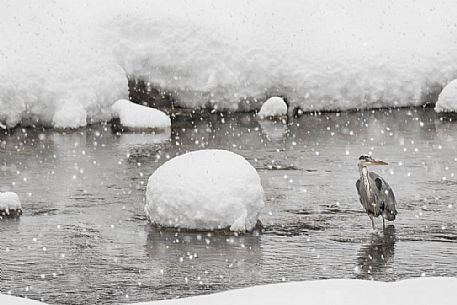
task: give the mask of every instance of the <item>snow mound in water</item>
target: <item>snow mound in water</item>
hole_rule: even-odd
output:
[[[287,115],[287,105],[285,101],[280,97],[271,97],[263,104],[258,114],[259,117],[263,119],[266,118],[274,118],[281,117]]]
[[[438,98],[435,109],[436,112],[457,112],[457,79],[453,80],[449,84],[444,87]]]
[[[129,101],[130,100],[121,99],[116,102],[112,107],[112,114],[114,118],[119,118],[121,125],[130,129],[166,129],[171,127],[171,121],[170,117],[166,114],[156,109],[140,105]]]
[[[205,230],[222,229],[229,228],[233,231],[244,231],[253,229],[257,222],[260,211],[264,206],[264,195],[259,176],[254,168],[241,156],[225,150],[201,150],[184,154],[168,161],[158,168],[149,179],[147,187],[145,211],[152,223],[164,226],[190,229]]]
[[[142,0],[122,1],[114,5],[109,1],[5,0],[0,12],[0,124],[12,127],[18,123],[52,125],[59,120],[61,128],[83,124],[82,120],[61,121],[62,113],[72,111],[68,99],[76,102],[86,111],[88,123],[110,119],[111,107],[115,101],[128,96],[127,75],[147,80],[153,87],[169,92],[178,106],[191,107],[208,106],[232,111],[251,110],[268,96],[277,95],[287,97],[290,107],[309,111],[420,105],[424,103],[421,96],[457,77],[457,28],[455,24],[456,1],[418,3],[412,0],[398,2],[345,0],[337,2],[290,1],[284,2],[210,0],[188,1]]]
[[[22,213],[22,208],[20,200],[17,194],[13,192],[3,192],[5,193],[0,192],[0,218],[3,216],[10,216],[21,215]]]

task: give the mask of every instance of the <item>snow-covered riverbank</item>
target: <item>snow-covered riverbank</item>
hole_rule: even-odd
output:
[[[194,304],[203,305],[210,304],[231,305],[269,305],[286,304],[290,305],[301,304],[326,305],[330,304],[335,305],[383,305],[387,303],[391,305],[428,305],[432,304],[453,305],[457,303],[457,295],[455,291],[457,284],[457,278],[418,278],[395,282],[382,282],[359,280],[323,280],[317,281],[295,282],[258,286],[219,293],[181,299],[145,302],[134,305],[190,305]],[[12,305],[37,305],[42,303],[0,295],[0,303]]]
[[[313,2],[215,1],[118,1],[115,6],[111,1],[37,1],[24,0],[3,2],[0,17],[0,124],[12,127],[19,123],[65,127],[65,112],[78,112],[78,120],[68,122],[67,126],[78,126],[93,122],[111,118],[110,107],[115,101],[128,96],[127,75],[143,78],[154,87],[168,91],[180,106],[191,107],[208,106],[235,111],[255,100],[263,101],[271,95],[286,96],[291,106],[313,111],[324,110],[421,105],[426,101],[429,93],[439,90],[457,76],[457,48],[455,20],[456,2],[426,2],[404,1],[400,3],[345,1]]]

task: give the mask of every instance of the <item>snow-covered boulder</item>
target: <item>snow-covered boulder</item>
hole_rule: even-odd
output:
[[[16,217],[22,215],[22,208],[21,203],[17,194],[13,192],[0,192],[0,219],[4,217]]]
[[[171,121],[170,117],[166,114],[156,109],[136,104],[125,99],[121,99],[114,103],[112,107],[112,112],[113,118],[119,118],[121,125],[129,129],[138,129],[142,130],[149,129],[159,130],[166,129],[171,127]]]
[[[166,162],[155,171],[149,179],[147,187],[145,211],[152,223],[162,226],[202,230],[224,229],[228,228],[232,231],[249,231],[255,227],[261,210],[264,206],[264,193],[259,176],[254,167],[241,156],[229,151],[221,150],[201,150],[187,153],[174,158]]]
[[[436,112],[457,112],[457,79],[453,80],[449,84],[444,87],[438,98],[435,109]]]
[[[287,105],[285,101],[280,97],[272,97],[265,101],[265,102],[262,106],[258,114],[258,115],[261,119],[268,118],[279,118],[283,117],[287,115]]]

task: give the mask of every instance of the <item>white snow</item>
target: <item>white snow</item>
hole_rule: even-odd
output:
[[[44,305],[46,304],[38,301],[22,298],[13,296],[2,294],[0,294],[0,304],[5,305]]]
[[[457,29],[455,22],[457,2],[453,1],[358,1],[354,0],[314,2],[308,1],[220,0],[172,1],[120,0],[114,5],[108,0],[92,1],[4,0],[0,13],[0,124],[12,127],[19,123],[52,125],[57,120],[61,128],[82,125],[83,112],[79,109],[77,119],[70,117],[67,122],[62,112],[72,112],[71,107],[76,104],[86,112],[88,123],[110,119],[112,103],[128,96],[127,75],[140,77],[171,93],[179,106],[193,107],[211,104],[220,109],[236,110],[241,100],[263,100],[266,96],[277,95],[285,96],[292,107],[300,106],[305,111],[420,105],[422,95],[437,85],[443,85],[457,77]]]
[[[233,231],[244,231],[253,229],[258,219],[260,211],[264,206],[264,195],[259,176],[254,168],[241,156],[229,151],[221,150],[198,150],[176,157],[166,162],[155,171],[149,179],[147,187],[145,211],[152,223],[164,226],[203,230],[223,229],[228,228]]]
[[[457,112],[457,79],[455,79],[445,86],[439,96],[436,104],[435,111],[438,112]]]
[[[317,305],[386,305],[428,305],[432,304],[447,305],[455,305],[457,301],[455,290],[457,286],[457,278],[435,277],[428,278],[418,278],[403,280],[396,282],[384,282],[348,279],[340,279],[294,282],[257,286],[212,294],[178,299],[133,303],[132,305],[205,305],[217,304],[222,305],[275,305],[279,304],[296,305],[308,304]],[[38,305],[43,303],[22,298],[0,294],[0,304],[17,305]]]
[[[13,192],[0,192],[0,210],[19,209],[21,209],[21,203],[19,198],[17,194]]]
[[[169,116],[161,111],[156,109],[140,105],[129,101],[130,100],[121,99],[116,102],[112,107],[112,113],[113,117],[120,119],[120,123],[125,127],[132,129],[166,129],[171,127],[171,120]]]
[[[270,118],[275,118],[282,117],[287,115],[287,105],[284,100],[280,97],[272,97],[265,101],[265,102],[262,106],[258,114],[258,115],[261,119]]]
[[[54,127],[60,129],[67,128],[71,128],[73,129],[86,126],[86,120],[87,114],[85,110],[80,103],[76,100],[64,100],[62,104],[57,107],[54,113],[52,121]]]
[[[449,305],[457,305],[457,295],[455,291],[457,284],[457,278],[418,278],[392,282],[383,282],[349,279],[294,282],[252,287],[213,294],[179,299],[139,303],[135,305],[208,305],[212,304],[225,305],[241,304],[252,305],[275,305],[279,304],[296,305],[308,304],[317,305],[408,305],[428,305],[432,304]]]

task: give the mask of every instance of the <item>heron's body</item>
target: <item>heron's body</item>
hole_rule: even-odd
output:
[[[368,171],[367,165],[386,165],[387,163],[380,161],[376,161],[368,157],[372,160],[363,160],[359,162],[360,179],[357,180],[356,185],[360,201],[372,222],[373,230],[374,228],[374,218],[381,215],[383,219],[383,226],[384,224],[384,219],[391,221],[395,220],[397,212],[395,207],[396,203],[394,194],[391,188],[385,180],[376,173]]]

